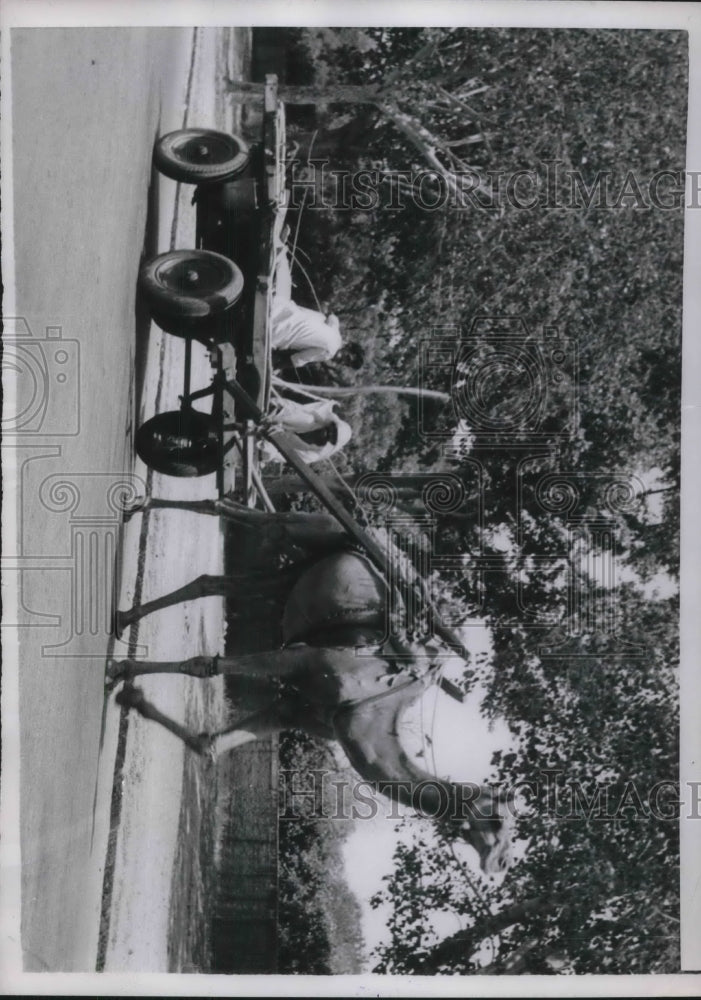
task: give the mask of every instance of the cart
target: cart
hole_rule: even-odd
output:
[[[147,261],[140,270],[139,287],[157,324],[167,333],[185,339],[183,389],[179,409],[154,415],[138,429],[135,442],[137,453],[151,469],[177,478],[216,474],[218,495],[233,489],[236,466],[228,460],[233,449],[239,452],[237,489],[251,505],[265,495],[260,475],[254,415],[267,411],[270,394],[270,334],[275,248],[286,212],[284,105],[278,100],[276,76],[266,78],[261,141],[250,145],[237,136],[202,128],[187,128],[160,137],[154,150],[154,165],[169,178],[195,186],[197,248],[190,250],[172,250]],[[193,389],[191,385],[191,359],[193,339],[207,346],[214,371],[210,386]],[[210,414],[194,408],[194,401],[211,398]]]
[[[357,521],[312,468],[300,458],[291,435],[267,417],[271,391],[271,324],[275,255],[286,211],[284,105],[278,99],[276,75],[266,77],[261,141],[249,147],[241,138],[205,129],[185,129],[160,138],[153,153],[156,167],[174,180],[196,185],[193,201],[197,209],[197,249],[190,251],[170,251],[144,263],[138,280],[156,323],[167,333],[185,338],[184,386],[179,409],[157,414],[141,425],[136,434],[136,451],[149,467],[165,475],[188,477],[216,474],[220,500],[232,487],[225,474],[227,456],[234,448],[239,452],[242,483],[236,487],[249,507],[259,503],[274,511],[260,474],[259,445],[262,438],[270,442],[388,581],[394,579],[403,595],[436,610],[426,591],[400,581],[385,548]],[[214,372],[210,385],[193,391],[190,384],[192,340],[202,342],[209,350]],[[435,633],[456,650],[465,650],[457,633],[435,621]],[[210,397],[212,402],[210,414],[194,409],[193,402]],[[461,701],[461,691],[444,679],[440,686]]]
[[[151,469],[170,476],[191,477],[216,473],[219,496],[229,488],[223,473],[226,455],[236,447],[240,453],[243,485],[238,488],[250,505],[259,500],[271,507],[260,476],[257,442],[261,437],[271,442],[326,507],[379,566],[386,568],[386,557],[381,547],[363,530],[315,472],[299,457],[289,434],[266,418],[271,389],[271,321],[275,247],[283,224],[287,203],[285,180],[285,113],[277,92],[277,76],[266,77],[261,141],[250,147],[239,137],[206,129],[184,129],[159,138],[154,151],[154,163],[161,172],[175,180],[196,185],[193,200],[197,210],[197,249],[168,251],[144,263],[138,280],[155,322],[168,333],[185,339],[184,385],[179,409],[156,414],[139,427],[135,441],[137,453]],[[210,386],[191,390],[191,344],[194,339],[208,347],[214,371]],[[193,402],[210,397],[212,402],[210,414],[194,409]]]

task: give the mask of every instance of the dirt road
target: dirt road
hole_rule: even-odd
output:
[[[18,416],[8,439],[16,459],[19,504],[16,552],[6,552],[6,572],[18,581],[21,841],[22,946],[26,970],[92,970],[96,961],[118,712],[108,713],[103,752],[99,755],[104,659],[108,647],[115,561],[125,541],[120,523],[120,494],[142,491],[143,481],[132,476],[134,427],[154,390],[143,379],[148,358],[160,360],[153,333],[136,302],[136,278],[142,253],[165,248],[177,234],[177,194],[151,177],[151,152],[156,135],[182,126],[188,103],[193,100],[193,70],[203,35],[190,29],[49,29],[12,32],[12,82],[16,320],[6,328],[18,377]],[[135,575],[136,544],[122,567],[123,589]]]

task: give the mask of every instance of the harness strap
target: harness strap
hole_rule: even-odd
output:
[[[409,678],[397,684],[388,686],[386,690],[377,693],[363,698],[352,699],[342,703],[333,714],[334,721],[341,714],[362,705],[367,705],[377,702],[397,693],[402,690],[416,683],[420,678],[414,675],[410,675]]]

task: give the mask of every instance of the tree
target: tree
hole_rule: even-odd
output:
[[[464,116],[479,117],[466,101],[485,90],[466,76],[465,52],[451,44],[450,33],[440,29],[423,29],[420,44],[408,57],[403,47],[404,58],[383,72],[381,78],[364,83],[328,81],[305,86],[283,85],[279,91],[280,98],[288,105],[353,105],[373,108],[400,133],[461,205],[474,205],[473,191],[487,193],[474,176],[467,194],[463,175],[471,168],[458,154],[457,149],[483,141],[478,132],[464,134]],[[376,73],[388,62],[380,42],[386,34],[360,29],[321,29],[316,36],[309,30],[308,44],[323,58],[325,46],[339,59],[339,50],[350,50],[365,57],[364,71],[376,63]],[[314,156],[320,158],[350,152],[367,156],[367,140],[376,124],[366,110],[338,126],[322,139],[314,138]],[[262,94],[262,84],[230,80],[227,85],[231,94],[245,100]],[[445,134],[437,133],[415,114],[407,111],[407,106],[421,109],[436,124],[440,118],[451,130]],[[312,156],[311,134],[298,153],[305,160]],[[458,125],[460,135],[451,134]]]
[[[359,906],[348,886],[342,862],[342,842],[350,831],[350,823],[327,818],[334,815],[336,803],[328,801],[328,790],[331,786],[328,781],[319,791],[320,812],[310,809],[307,796],[287,796],[279,823],[278,948],[278,969],[279,973],[330,974],[347,974],[360,972],[363,944],[360,930]],[[280,763],[286,779],[295,786],[300,777],[318,769],[320,759],[324,762],[328,776],[340,780],[342,775],[329,750],[321,742],[299,732],[282,735],[280,749]]]
[[[338,465],[351,481],[367,471],[413,473],[450,470],[464,481],[464,507],[437,518],[436,550],[463,560],[441,583],[447,602],[489,619],[495,654],[469,664],[465,689],[479,676],[488,689],[484,711],[506,718],[515,736],[515,748],[494,757],[494,782],[533,790],[517,828],[530,847],[499,886],[479,882],[423,831],[397,846],[394,870],[374,905],[390,904],[389,941],[377,955],[377,970],[399,972],[664,972],[678,969],[677,879],[678,851],[674,790],[677,773],[677,597],[651,598],[649,581],[678,574],[678,528],[682,209],[640,208],[621,200],[600,210],[544,200],[528,209],[498,186],[524,169],[546,187],[548,162],[564,163],[558,196],[574,176],[591,191],[608,171],[615,192],[632,169],[644,180],[662,169],[683,170],[686,66],[684,37],[677,33],[562,32],[423,29],[307,30],[298,42],[311,55],[307,94],[326,129],[311,149],[341,165],[378,165],[379,185],[408,183],[402,210],[387,210],[387,199],[370,208],[300,210],[299,252],[314,250],[314,291],[334,304],[346,336],[362,340],[367,358],[356,384],[398,382],[452,394],[453,408],[369,396],[339,403],[357,432]],[[508,435],[484,446],[468,390],[475,367],[494,372],[495,339],[474,326],[476,318],[523,317],[522,354],[540,359],[545,374],[530,382],[525,367],[478,386],[484,414],[507,421]],[[616,629],[578,628],[570,588],[596,611],[612,595],[592,568],[609,542],[595,527],[604,514],[614,535],[619,569]],[[468,167],[495,183],[495,197],[461,210],[456,199],[429,212],[416,195],[411,174],[435,172],[438,184],[457,184]],[[453,343],[456,363],[421,368],[422,342]],[[554,329],[569,351],[560,383],[550,362],[544,329]],[[462,930],[441,943],[431,928],[430,915],[448,911],[461,921]],[[543,404],[537,425],[505,419],[513,412],[526,412],[535,383]],[[618,480],[635,484],[629,501],[607,502],[606,490]],[[565,484],[548,506],[537,486],[556,473]],[[316,123],[300,117],[300,155]],[[577,510],[568,508],[567,488],[577,493]],[[541,449],[531,444],[535,430],[547,440]]]

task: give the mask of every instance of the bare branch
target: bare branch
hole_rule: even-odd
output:
[[[424,159],[443,179],[448,189],[460,205],[468,208],[476,203],[467,196],[473,192],[479,192],[489,199],[492,194],[480,183],[471,183],[469,192],[465,191],[462,178],[442,163],[438,155],[443,146],[442,141],[432,134],[428,129],[395,106],[383,102],[379,107],[381,112],[390,119],[393,123],[421,154]],[[472,174],[470,179],[474,181],[476,175]],[[477,207],[484,210],[478,203]]]
[[[439,92],[444,96],[445,100],[456,105],[472,116],[474,120],[479,121],[483,120],[491,124],[495,124],[494,120],[483,114],[477,111],[469,105],[462,99],[438,85]],[[486,86],[483,90],[489,89]]]

